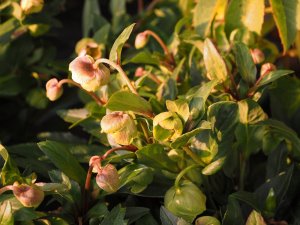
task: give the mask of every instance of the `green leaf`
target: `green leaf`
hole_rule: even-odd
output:
[[[204,115],[205,111],[205,105],[206,101],[212,90],[219,82],[216,80],[212,80],[200,86],[196,86],[189,90],[187,94],[186,93],[186,98],[190,101],[189,106],[190,112],[192,119],[196,119],[200,118]]]
[[[246,222],[246,225],[266,225],[262,216],[260,213],[254,210],[250,213],[250,214]]]
[[[236,199],[232,198],[229,197],[227,207],[225,214],[223,218],[222,225],[238,225],[245,224],[244,221],[243,216],[240,205]]]
[[[299,27],[299,10],[297,13],[297,8],[299,9],[300,2],[296,0],[291,0],[287,1],[283,0],[269,0],[270,4],[272,8],[273,15],[283,47],[285,53],[294,41],[296,37],[297,31],[297,24]]]
[[[14,220],[17,221],[28,221],[37,219],[41,217],[45,217],[46,215],[46,213],[44,213],[36,211],[35,210],[34,208],[29,208],[23,207],[14,212]]]
[[[292,150],[292,154],[295,158],[300,159],[300,140],[298,136],[297,137],[297,133],[283,123],[283,122],[271,119],[270,119],[263,121],[259,122],[259,124],[264,125],[265,125],[270,128],[269,132],[278,135],[291,143]]]
[[[160,169],[163,169],[171,171],[177,171],[177,166],[167,155],[166,151],[165,151],[163,146],[159,144],[152,144],[144,147],[135,152],[137,153],[136,154],[139,162],[148,166]]]
[[[8,20],[0,24],[0,43],[5,43],[9,41],[11,37],[11,35],[15,29],[19,26],[19,21],[15,18],[13,17]]]
[[[125,43],[129,38],[130,35],[132,31],[134,26],[135,26],[135,22],[134,24],[132,24],[123,30],[123,31],[115,41],[112,47],[110,52],[109,59],[110,60],[114,62],[119,63],[121,62],[121,55],[122,49]]]
[[[189,116],[189,106],[186,101],[181,99],[178,99],[174,101],[168,100],[166,102],[166,106],[168,110],[168,111],[177,113],[182,119],[186,122]]]
[[[121,208],[121,206],[119,205],[115,207],[110,211],[111,212],[107,214],[104,219],[100,225],[123,225],[127,224],[124,219],[125,215],[125,208]]]
[[[203,53],[204,63],[208,74],[211,79],[211,80],[215,80],[215,79],[223,82],[224,81],[228,78],[228,72],[225,61],[224,60],[219,53],[214,45],[211,40],[207,38],[204,42],[204,46]]]
[[[160,64],[159,59],[153,56],[149,51],[145,50],[140,52],[139,52],[131,58],[127,60],[126,59],[124,63],[123,61],[123,64],[131,63],[129,62],[133,63],[140,64],[138,63],[145,64],[156,65],[158,66]]]
[[[84,37],[88,37],[91,30],[94,30],[95,32],[95,29],[97,26],[96,22],[102,21],[104,20],[101,15],[100,10],[100,8],[97,0],[85,0],[83,10],[82,23],[83,31],[83,35]]]
[[[163,206],[161,206],[160,209],[160,217],[162,224],[163,225],[177,225],[177,222],[179,218],[173,214]]]
[[[207,216],[203,216],[198,218],[197,219],[195,223],[195,225],[221,225],[219,221],[219,219],[218,221],[215,217]]]
[[[253,193],[248,192],[244,191],[239,191],[232,194],[231,194],[229,198],[232,198],[243,202],[247,204],[253,208],[257,210],[260,210],[260,207],[259,202],[257,196]]]
[[[20,78],[12,75],[6,75],[0,77],[0,96],[5,97],[9,96],[13,96],[17,95],[23,91],[24,86],[22,86],[22,82]]]
[[[294,71],[290,70],[277,70],[273,71],[264,76],[258,84],[257,87],[260,87],[267,84],[272,82],[284,76],[294,73]]]
[[[223,158],[220,158],[206,166],[202,171],[202,174],[207,175],[212,175],[219,171],[222,167],[226,159],[226,157],[221,157]]]
[[[159,87],[157,91],[158,100],[164,100],[162,101],[169,100],[175,100],[178,94],[178,92],[176,80],[173,79],[173,78],[169,78],[163,82]]]
[[[237,123],[238,119],[238,106],[239,105],[234,102],[228,101],[220,101],[209,106],[207,114],[207,120],[211,122],[212,126],[212,131],[216,136],[216,137],[219,141],[223,140],[227,135],[232,136],[232,133]]]
[[[126,207],[126,218],[129,219],[128,224],[131,224],[135,222],[144,216],[148,214],[149,214],[150,210],[150,209],[143,207]]]
[[[205,0],[199,0],[193,10],[193,26],[194,26],[197,33],[201,38],[205,38],[208,34],[210,27],[212,21],[217,11],[218,5],[223,1],[221,0],[211,0],[209,1]]]
[[[103,217],[107,214],[108,214],[109,211],[108,211],[107,207],[104,202],[100,202],[95,205],[90,209],[89,210],[86,215],[88,219],[95,217],[100,218],[98,217]]]
[[[258,34],[262,33],[261,32],[262,26],[264,18],[264,10],[265,6],[264,4],[264,0],[250,0],[252,1],[244,0],[232,0],[229,4],[227,10],[225,20],[225,30],[227,34],[228,37],[232,31],[236,29],[240,29],[245,28],[250,31],[256,32]]]
[[[0,225],[14,225],[14,219],[13,215],[12,206],[10,202],[10,201],[7,200],[2,203],[0,207]]]
[[[70,153],[68,146],[58,142],[50,141],[46,141],[42,142],[39,142],[38,145],[42,152],[51,160],[53,164],[69,177],[74,180],[81,184],[84,184],[86,173],[74,156]]]
[[[106,105],[107,108],[113,111],[132,111],[135,113],[143,115],[150,116],[152,115],[152,108],[150,103],[148,102],[143,98],[137,95],[127,91],[119,91],[115,93],[109,98],[109,99]]]
[[[236,43],[234,46],[235,58],[238,69],[241,76],[243,80],[247,82],[249,85],[253,85],[254,84],[256,80],[256,76],[257,70],[249,50],[247,46],[243,43],[239,42],[241,43]]]
[[[93,36],[93,38],[96,42],[100,44],[104,44],[104,46],[107,42],[107,40],[109,36],[109,32],[111,27],[109,23],[106,24],[97,30]]]
[[[4,146],[0,144],[0,153],[5,162],[3,167],[1,171],[1,181],[3,186],[10,185],[8,184],[12,184],[16,181],[17,181],[21,182],[22,180],[21,175],[14,161],[12,160]]]
[[[42,109],[46,108],[49,102],[49,101],[46,96],[45,91],[46,90],[40,89],[33,89],[29,91],[26,97],[26,100],[29,105],[38,109]]]
[[[182,135],[176,139],[171,143],[171,147],[175,149],[177,149],[187,144],[187,143],[190,139],[191,138],[195,136],[204,130],[208,130],[211,129],[211,126],[209,122],[205,121],[200,125],[200,127],[193,129],[193,130]]]

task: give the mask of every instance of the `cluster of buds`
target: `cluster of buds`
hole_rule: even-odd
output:
[[[2,188],[0,192],[2,193],[6,191],[11,190],[16,198],[23,206],[28,207],[37,207],[40,205],[44,198],[44,193],[37,185],[33,184],[27,185],[29,184],[20,184],[17,182],[16,181],[13,185],[9,185]]]
[[[97,59],[101,57],[102,56],[101,47],[98,43],[91,38],[83,38],[76,44],[75,51],[76,52],[78,56],[87,55],[91,56],[92,58]]]
[[[137,129],[134,121],[132,117],[128,114],[121,111],[115,111],[117,112],[113,112],[106,115],[102,118],[101,123],[102,132],[106,133],[112,137],[117,144],[122,145],[130,145],[135,137],[137,136]]]
[[[183,124],[179,116],[174,112],[164,112],[162,113],[161,113],[156,116],[155,117],[153,121],[153,135],[156,140],[161,141],[172,141],[179,137],[182,133],[183,129]]]
[[[24,14],[26,15],[34,13],[36,13],[40,12],[43,8],[44,4],[44,0],[21,0],[20,5],[21,8]]]
[[[97,172],[96,178],[96,182],[99,187],[105,191],[109,193],[113,193],[117,191],[119,189],[120,181],[117,169],[112,164],[108,164],[103,167],[101,165],[101,158],[98,156],[95,156],[91,157],[90,162],[89,161],[90,166],[93,166],[93,172]]]

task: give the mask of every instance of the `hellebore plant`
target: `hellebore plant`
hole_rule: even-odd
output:
[[[118,22],[124,18],[112,11],[113,23],[107,25],[99,13],[93,14],[97,20],[87,16],[90,27],[85,24],[84,37],[77,44],[75,50],[76,56],[68,63],[69,78],[62,79],[50,78],[46,84],[46,97],[60,108],[58,115],[66,122],[71,124],[68,133],[55,132],[43,133],[38,138],[47,139],[29,147],[34,149],[34,164],[40,169],[39,174],[48,173],[51,183],[36,182],[35,175],[25,170],[20,173],[7,153],[20,154],[15,148],[6,150],[1,146],[0,152],[5,162],[1,175],[3,198],[12,198],[4,205],[19,220],[18,213],[11,202],[16,201],[26,207],[26,213],[31,216],[29,221],[55,221],[60,219],[61,224],[137,224],[234,225],[297,224],[300,201],[297,191],[300,187],[299,167],[300,155],[300,140],[296,132],[283,122],[297,121],[298,100],[294,103],[290,98],[298,93],[300,83],[293,71],[283,69],[273,44],[264,36],[272,26],[278,28],[284,51],[295,50],[291,45],[291,36],[296,30],[286,37],[281,25],[292,26],[297,24],[277,18],[286,10],[287,4],[278,5],[278,1],[270,1],[271,11],[264,6],[265,1],[245,2],[239,0],[225,1],[199,1],[171,1],[181,11],[174,14],[176,23],[173,31],[163,31],[159,29],[161,20],[170,13],[165,7],[170,1],[152,1],[148,6],[151,10],[157,4],[163,6],[158,10],[143,12],[143,2],[138,0],[139,8],[138,24],[127,26],[112,43],[108,40],[118,28]],[[71,92],[67,89],[63,90],[64,83],[78,88],[78,98],[73,98],[70,104],[63,104]],[[262,26],[265,13],[272,13],[275,19]],[[48,205],[55,209],[40,216],[36,210],[44,209]],[[95,2],[86,1],[84,12],[93,9]],[[244,14],[248,11],[259,15],[254,18]],[[277,104],[277,100],[294,104]],[[149,26],[143,23],[148,20],[152,20]],[[121,6],[115,2],[110,7]],[[75,108],[66,110],[72,104]]]
[[[47,83],[47,95],[50,100],[56,100],[62,93],[61,86],[62,82],[72,83],[85,91],[93,97],[100,106],[106,108],[106,114],[99,118],[102,135],[106,134],[107,141],[113,148],[109,150],[102,156],[93,156],[90,160],[90,167],[86,178],[84,203],[86,211],[91,200],[90,190],[91,188],[92,172],[97,173],[95,180],[98,187],[108,193],[116,193],[123,185],[138,184],[134,182],[124,183],[126,169],[140,164],[160,172],[168,179],[175,179],[175,183],[164,194],[164,206],[172,213],[188,222],[192,221],[207,210],[214,198],[209,193],[209,183],[210,177],[224,176],[238,180],[237,190],[243,191],[247,184],[245,178],[247,171],[249,156],[262,147],[267,130],[268,122],[266,115],[257,102],[267,84],[284,75],[291,73],[290,71],[277,71],[274,65],[270,63],[261,64],[260,77],[256,77],[257,71],[256,64],[260,64],[266,60],[264,54],[259,48],[248,49],[246,45],[240,42],[233,43],[233,56],[236,61],[226,62],[212,41],[207,38],[203,43],[203,61],[206,71],[206,81],[177,97],[169,96],[172,82],[184,82],[185,78],[176,71],[182,69],[184,61],[178,64],[160,37],[152,31],[147,30],[136,36],[135,45],[137,49],[145,48],[151,35],[163,47],[164,57],[161,62],[161,66],[166,66],[168,74],[177,73],[175,77],[159,74],[159,79],[154,68],[149,72],[139,66],[134,74],[138,80],[148,78],[153,81],[161,98],[160,102],[149,102],[138,94],[142,87],[135,82],[130,80],[121,66],[120,57],[116,63],[112,60],[103,58],[93,59],[85,50],[81,51],[77,50],[79,56],[72,61],[69,66],[72,76],[72,80],[59,82],[54,78]],[[109,69],[102,64],[107,64],[115,68],[129,90],[120,90],[110,94],[107,102],[102,102],[97,94],[99,89],[104,86],[109,86],[113,79]],[[102,164],[111,153],[120,150],[125,150],[134,152],[132,161],[129,165],[118,171],[114,165],[108,161],[104,166]],[[143,178],[138,185],[131,188],[132,192],[136,193],[143,192],[154,178],[152,174],[147,181]],[[245,141],[245,136],[254,131],[251,142]],[[124,30],[120,36],[129,35],[131,26]],[[112,49],[116,46],[125,44],[117,39]],[[239,157],[240,161],[237,165],[232,164],[235,157]],[[260,137],[256,137],[255,133],[261,133]],[[150,88],[149,96],[154,95]],[[153,174],[152,169],[146,173]],[[208,217],[217,222],[216,218]],[[134,180],[139,181],[138,175]],[[222,221],[227,220],[225,215]],[[125,153],[119,153],[120,157]]]

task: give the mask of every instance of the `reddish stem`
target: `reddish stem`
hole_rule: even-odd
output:
[[[151,36],[159,43],[168,59],[172,65],[175,65],[175,62],[173,54],[170,53],[166,45],[160,37],[154,32],[150,30],[145,30],[143,33],[147,35],[150,35]]]
[[[82,87],[81,85],[69,79],[64,79],[59,81],[58,86],[62,86],[62,85],[67,83],[75,86],[83,90],[84,91],[94,99],[98,105],[102,105],[106,104],[106,102],[100,99],[95,93],[91,92],[88,91],[83,88]]]
[[[142,13],[144,7],[143,0],[138,0],[138,12],[139,14]]]

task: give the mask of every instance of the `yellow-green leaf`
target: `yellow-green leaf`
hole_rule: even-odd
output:
[[[228,73],[227,68],[225,62],[210,39],[206,39],[204,43],[204,48],[203,52],[204,62],[207,72],[208,73],[211,80],[216,80],[225,81],[228,77]]]
[[[264,0],[232,0],[228,6],[228,7],[225,19],[225,30],[228,36],[229,36],[232,31],[239,28],[246,28],[247,30],[255,32],[259,34],[261,33],[262,26],[264,18]]]

